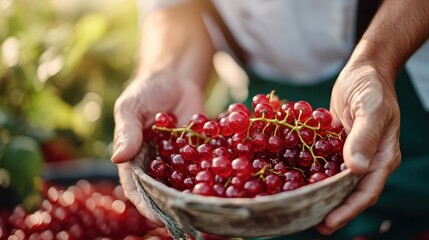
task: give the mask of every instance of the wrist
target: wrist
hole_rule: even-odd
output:
[[[188,3],[160,11],[156,11],[147,16],[142,27],[142,34],[139,53],[139,59],[136,71],[136,78],[140,78],[162,72],[168,71],[173,72],[179,81],[192,81],[203,87],[207,81],[211,70],[211,62],[215,49],[202,18],[200,5],[192,1]]]
[[[384,81],[390,85],[394,85],[396,77],[400,70],[403,65],[402,61],[396,56],[387,54],[382,51],[380,51],[381,47],[375,43],[372,43],[368,41],[360,41],[353,52],[349,60],[348,64],[351,69],[371,69],[375,71],[379,77],[379,79]]]
[[[407,60],[429,37],[429,22],[425,21],[429,16],[429,1],[425,0],[384,0],[380,7],[354,51],[351,58],[351,64],[366,65],[373,67],[383,79],[387,79],[391,82],[395,81],[396,76],[403,67]],[[403,16],[413,16],[405,18]]]

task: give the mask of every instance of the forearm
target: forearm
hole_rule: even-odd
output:
[[[195,81],[199,86],[203,87],[208,78],[208,75],[211,69],[211,61],[215,50],[201,17],[201,7],[195,4],[190,3],[167,9],[154,11],[147,16],[142,26],[142,35],[140,44],[139,61],[137,72],[137,77],[164,69],[172,70],[176,73],[179,79]]]
[[[429,37],[429,1],[425,0],[384,0],[384,1],[352,55],[351,60],[353,62],[369,64],[376,68],[385,79],[393,80],[398,72],[409,58]]]

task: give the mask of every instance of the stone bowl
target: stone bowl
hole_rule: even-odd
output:
[[[206,233],[232,237],[265,237],[280,236],[295,233],[312,227],[321,222],[330,211],[344,201],[347,196],[351,193],[358,183],[360,178],[352,173],[348,169],[324,180],[287,192],[253,198],[226,198],[202,196],[178,191],[156,180],[147,174],[147,166],[151,159],[148,155],[148,149],[144,146],[141,152],[131,161],[131,165],[137,185],[148,195],[151,202],[157,206],[150,206],[157,208],[188,232],[195,230]]]

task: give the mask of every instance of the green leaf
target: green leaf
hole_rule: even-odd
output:
[[[36,141],[31,138],[24,136],[15,136],[10,142],[1,162],[1,167],[7,170],[10,174],[11,186],[16,190],[18,194],[24,197],[36,190],[36,182],[41,173],[42,167],[42,154]]]

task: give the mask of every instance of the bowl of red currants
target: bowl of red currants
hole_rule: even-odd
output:
[[[340,204],[353,190],[359,181],[359,177],[352,174],[343,162],[342,149],[347,135],[343,127],[334,125],[329,110],[322,108],[315,109],[306,101],[293,102],[281,100],[273,93],[254,95],[251,109],[240,103],[231,104],[226,111],[213,120],[200,113],[193,115],[186,126],[177,126],[177,118],[173,114],[161,112],[155,116],[154,124],[144,132],[144,145],[140,154],[131,162],[136,181],[157,208],[171,218],[186,230],[195,230],[229,237],[263,237],[285,235],[305,230],[321,222],[327,213]]]

